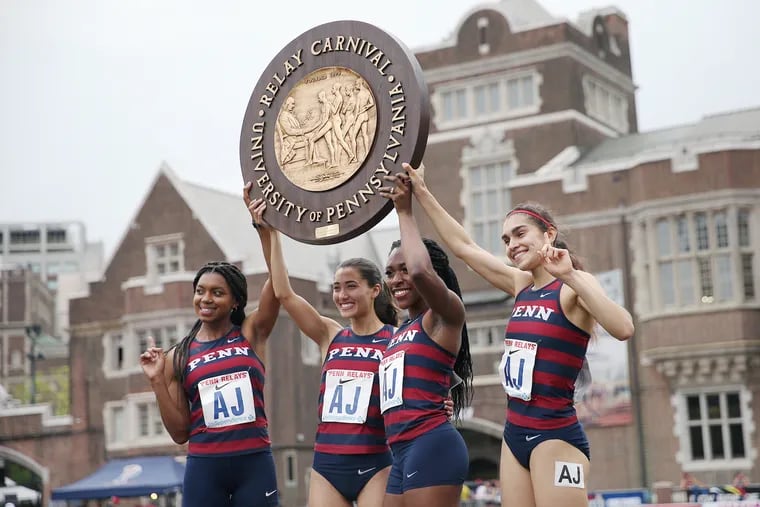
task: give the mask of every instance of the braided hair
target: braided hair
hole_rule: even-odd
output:
[[[245,319],[244,309],[248,299],[246,278],[237,266],[223,261],[221,262],[210,262],[201,267],[196,274],[193,281],[193,292],[196,289],[201,276],[207,273],[218,273],[223,277],[229,287],[236,304],[230,316],[232,324],[240,327]],[[202,322],[198,319],[184,338],[174,346],[175,350],[173,361],[175,376],[179,382],[180,387],[184,385],[185,377],[185,366],[188,360],[190,344],[201,328]]]
[[[339,264],[337,269],[344,268],[352,268],[357,270],[361,278],[366,281],[371,287],[378,284],[382,287],[380,293],[374,300],[374,312],[383,323],[395,326],[398,326],[398,310],[393,301],[392,295],[388,286],[385,282],[380,270],[375,263],[363,258],[351,258],[343,261]]]
[[[462,326],[461,343],[454,366],[454,372],[462,379],[461,383],[451,390],[451,394],[454,405],[454,413],[458,420],[462,409],[468,406],[472,398],[473,391],[472,386],[473,370],[466,321]],[[438,243],[428,238],[423,238],[423,242],[428,252],[435,272],[444,282],[447,288],[453,291],[462,300],[462,295],[456,274],[450,265],[448,257]],[[390,251],[400,247],[401,241],[397,240],[392,243]]]
[[[584,269],[582,260],[569,248],[565,238],[565,234],[560,231],[556,224],[556,222],[551,213],[546,207],[538,203],[529,201],[518,204],[506,215],[509,216],[516,213],[522,213],[528,220],[539,228],[543,232],[547,232],[551,226],[558,233],[552,246],[563,249],[568,251],[573,268],[580,270]]]

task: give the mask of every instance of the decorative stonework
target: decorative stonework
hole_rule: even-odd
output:
[[[644,360],[653,363],[657,371],[665,377],[673,389],[688,387],[693,387],[732,384],[749,384],[751,376],[760,370],[760,340],[738,344],[723,346],[719,349],[706,349],[696,350],[679,348],[655,349],[644,354]]]
[[[321,191],[336,188],[352,177],[365,161],[375,137],[377,122],[376,100],[366,80],[353,70],[343,67],[329,67],[316,70],[307,75],[292,88],[280,109],[276,125],[275,150],[276,160],[285,176],[296,186],[308,191]]]
[[[511,160],[515,158],[515,149],[513,139],[504,139],[504,134],[496,129],[484,127],[479,135],[473,135],[470,140],[470,145],[463,148],[462,155],[462,163],[466,166],[475,165],[503,160]]]

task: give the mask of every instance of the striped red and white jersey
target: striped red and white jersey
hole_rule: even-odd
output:
[[[234,327],[229,333],[214,341],[204,342],[193,340],[190,344],[185,373],[184,389],[190,405],[191,423],[188,454],[192,456],[229,456],[260,452],[270,448],[264,400],[265,367],[241,332],[240,327]]]
[[[505,350],[500,367],[502,383],[508,395],[506,416],[509,423],[528,428],[543,429],[556,429],[574,424],[577,420],[574,404],[575,384],[584,362],[590,335],[568,320],[560,306],[560,292],[564,282],[560,280],[556,280],[538,290],[530,286],[522,290],[515,299],[514,307],[505,331]]]

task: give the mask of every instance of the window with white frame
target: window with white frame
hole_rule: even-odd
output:
[[[488,321],[468,324],[468,335],[472,354],[499,351],[503,346],[505,334],[505,325],[504,321]]]
[[[21,351],[17,350],[13,350],[10,354],[10,367],[14,369],[19,369],[23,366],[22,361],[23,356]]]
[[[110,408],[108,415],[109,422],[106,429],[107,433],[107,442],[111,443],[115,443],[124,438],[126,425],[126,411],[124,405],[118,405]]]
[[[694,466],[704,465],[713,468],[737,467],[742,468],[741,464],[749,459],[749,428],[751,424],[751,414],[744,388],[723,388],[694,392],[681,392],[678,396],[678,409],[677,420],[679,421],[680,453],[682,464]]]
[[[154,403],[146,403],[136,403],[137,415],[137,433],[138,437],[150,437],[164,434],[164,428],[157,405]]]
[[[740,208],[737,212],[737,225],[738,229],[737,238],[737,242],[739,250],[741,269],[741,281],[744,299],[748,301],[755,299],[756,295],[755,289],[753,264],[754,260],[754,250],[751,243],[750,232],[750,210],[746,208]]]
[[[298,484],[297,459],[297,455],[296,451],[288,450],[283,453],[284,458],[285,462],[285,487],[296,487]]]
[[[448,91],[442,94],[443,106],[443,118],[448,121],[462,119],[466,118],[468,113],[467,106],[467,97],[466,90],[462,89]]]
[[[156,346],[167,350],[179,341],[179,335],[178,328],[176,324],[161,326],[155,326],[148,328],[142,328],[136,329],[135,334],[137,338],[138,346],[138,351],[141,352],[148,348],[148,342],[151,337],[154,341]]]
[[[124,366],[124,347],[123,336],[119,333],[109,335],[107,339],[109,345],[108,349],[109,353],[108,357],[111,358],[107,361],[112,370],[121,370]]]
[[[627,99],[624,93],[588,75],[585,75],[582,82],[584,91],[586,113],[590,116],[612,127],[619,132],[624,133],[629,132],[628,113],[628,104]]]
[[[433,100],[436,105],[436,122],[439,128],[456,127],[471,123],[503,119],[521,115],[538,113],[541,103],[539,89],[542,82],[541,74],[534,70],[523,70],[506,74],[481,77],[451,85],[443,85],[434,94]]]
[[[122,328],[104,335],[103,343],[105,359],[103,365],[105,374],[110,377],[127,375],[133,370],[139,367],[139,355],[148,348],[148,337],[153,337],[156,346],[162,348],[166,351],[181,340],[192,325],[186,316],[177,316],[172,318],[139,322],[129,322]]]
[[[662,308],[697,307],[715,303],[746,302],[755,300],[754,268],[754,252],[751,245],[750,228],[750,210],[746,208],[727,207],[719,209],[687,212],[672,216],[661,217],[654,222],[655,279],[658,290],[656,294]]]
[[[470,166],[467,171],[469,200],[467,211],[467,217],[472,236],[475,242],[490,252],[497,255],[504,255],[505,249],[501,238],[505,212],[511,208],[511,198],[508,184],[515,172],[510,161],[504,161]]]
[[[485,84],[478,85],[473,88],[474,98],[475,114],[478,116],[484,116],[501,109],[501,104],[502,100],[500,87],[498,82],[493,82]]]
[[[489,24],[489,18],[483,16],[477,19],[478,33],[478,46],[479,54],[482,55],[488,54],[490,50],[490,46],[488,42],[487,31]]]
[[[535,98],[534,75],[526,75],[524,76],[506,80],[508,103],[509,109],[514,110],[529,108],[534,104]]]
[[[128,394],[125,399],[106,402],[104,408],[104,426],[106,434],[107,450],[113,450],[130,449],[138,447],[148,447],[171,443],[171,438],[163,425],[158,407],[152,392]]]
[[[184,271],[184,242],[180,233],[170,235],[146,238],[146,254],[148,275],[155,278],[165,275]]]

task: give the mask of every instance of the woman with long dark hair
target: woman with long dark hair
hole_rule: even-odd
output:
[[[408,313],[408,318],[395,333],[384,353],[380,366],[380,401],[387,435],[393,454],[393,462],[386,491],[385,507],[416,506],[457,507],[469,465],[468,452],[463,438],[450,422],[444,408],[444,400],[451,393],[456,415],[470,402],[472,369],[465,318],[465,310],[456,276],[449,265],[447,256],[435,242],[421,237],[412,212],[410,181],[406,174],[384,177],[392,185],[381,188],[380,194],[393,201],[398,216],[401,239],[392,245],[385,267],[386,279],[397,305]],[[458,377],[462,381],[453,387],[452,380]]]
[[[226,507],[275,506],[279,504],[275,470],[264,407],[265,347],[280,309],[269,279],[264,285],[259,300],[259,307],[246,316],[245,309],[248,299],[246,278],[237,266],[226,262],[209,262],[199,269],[193,281],[193,307],[198,318],[187,336],[166,352],[152,344],[140,357],[140,364],[154,391],[164,425],[174,441],[179,444],[189,442],[183,490],[183,507]],[[269,235],[259,234],[267,255]]]

